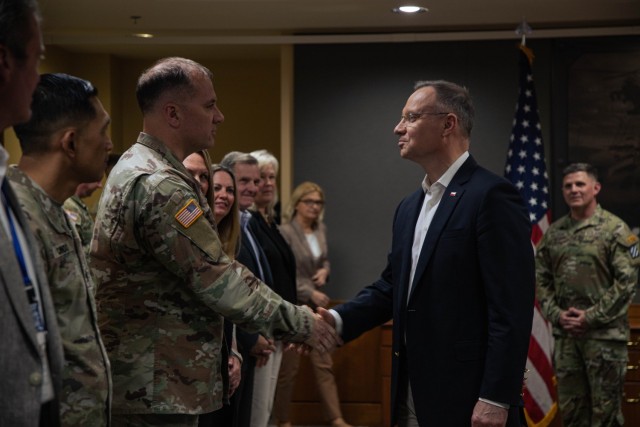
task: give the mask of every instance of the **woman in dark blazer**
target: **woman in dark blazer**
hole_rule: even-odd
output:
[[[276,178],[279,166],[279,162],[272,154],[265,150],[258,150],[250,154],[258,160],[258,165],[260,170],[261,180],[255,199],[253,211],[248,226],[265,256],[271,273],[273,290],[284,299],[292,303],[296,303],[296,262],[293,254],[289,246],[280,233],[276,224],[274,207],[277,201],[277,193]],[[253,388],[253,399],[251,407],[251,427],[267,427],[273,405],[283,351],[283,346],[281,342],[275,341],[275,349],[264,366],[257,366],[254,371]]]
[[[328,306],[330,299],[322,290],[329,276],[330,269],[326,239],[326,229],[322,219],[324,211],[324,193],[316,183],[304,182],[294,190],[290,203],[283,217],[286,222],[280,229],[284,237],[291,247],[296,257],[297,296],[299,303],[308,305],[314,308]],[[318,386],[326,418],[334,427],[349,427],[342,417],[336,384],[332,369],[333,363],[331,355],[327,353],[320,355],[311,351],[310,358]],[[299,353],[291,351],[286,353],[283,358],[274,407],[274,418],[278,420],[280,427],[290,427],[289,410],[293,388],[300,363]]]

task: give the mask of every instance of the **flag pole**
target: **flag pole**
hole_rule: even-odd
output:
[[[541,128],[532,69],[534,56],[532,50],[526,46],[526,36],[532,33],[531,27],[523,19],[514,32],[521,37],[519,61],[519,91],[505,167],[505,176],[520,192],[528,208],[532,227],[531,242],[535,249],[550,222],[549,187]],[[533,312],[533,324],[530,339],[523,393],[524,409],[527,425],[531,427],[548,427],[553,421],[558,410],[555,375],[552,362],[553,346],[553,337],[550,325],[543,316],[537,300]]]
[[[520,24],[516,27],[515,32],[517,35],[521,36],[521,46],[526,46],[526,36],[532,33],[532,29],[523,17],[523,19]]]

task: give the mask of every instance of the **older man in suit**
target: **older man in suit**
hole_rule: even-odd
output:
[[[534,263],[528,216],[520,195],[510,183],[479,166],[468,153],[474,110],[467,90],[455,84],[443,81],[419,82],[405,105],[400,122],[395,129],[401,156],[419,164],[426,172],[421,189],[404,199],[397,208],[393,224],[393,238],[387,265],[379,279],[364,289],[352,300],[322,315],[329,320],[334,318],[345,341],[351,340],[368,330],[393,318],[392,398],[392,421],[402,426],[518,426],[521,401],[521,390],[531,327],[534,292]]]
[[[281,347],[279,353],[274,341],[260,334],[245,332],[239,328],[237,335],[238,347],[243,357],[242,374],[241,383],[237,392],[232,398],[232,403],[236,416],[234,422],[236,427],[259,427],[268,423],[273,396],[263,393],[255,393],[256,367],[264,367],[268,364],[280,363],[282,354]],[[242,241],[237,259],[241,263],[271,288],[274,284],[268,261],[255,235],[249,228],[249,223],[252,215],[249,211],[255,200],[260,184],[260,171],[257,159],[250,154],[235,151],[226,154],[221,161],[222,165],[232,170],[235,176],[235,181],[238,197],[238,206],[241,217],[241,237]],[[254,405],[255,400],[258,405]]]
[[[0,353],[0,425],[28,427],[42,425],[59,426],[59,399],[63,358],[60,337],[46,277],[38,255],[39,250],[13,192],[5,178],[8,156],[4,147],[0,144],[0,201],[0,342],[2,346]],[[3,0],[0,4],[0,137],[5,128],[29,120],[31,99],[39,78],[37,68],[43,50],[37,5],[34,0]]]

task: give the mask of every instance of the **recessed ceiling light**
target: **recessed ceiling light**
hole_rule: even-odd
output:
[[[153,34],[147,33],[133,33],[132,36],[138,38],[153,38],[154,36]]]
[[[391,9],[394,11],[392,12],[401,13],[418,13],[427,12],[428,10],[427,8],[418,6],[407,5],[405,6],[401,6],[397,8]]]

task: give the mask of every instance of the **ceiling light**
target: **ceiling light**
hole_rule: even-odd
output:
[[[426,12],[429,10],[426,8],[418,6],[407,5],[405,6],[401,6],[397,8],[391,9],[396,13],[419,13]]]
[[[154,36],[153,34],[147,33],[133,33],[132,36],[138,38],[153,38]]]

